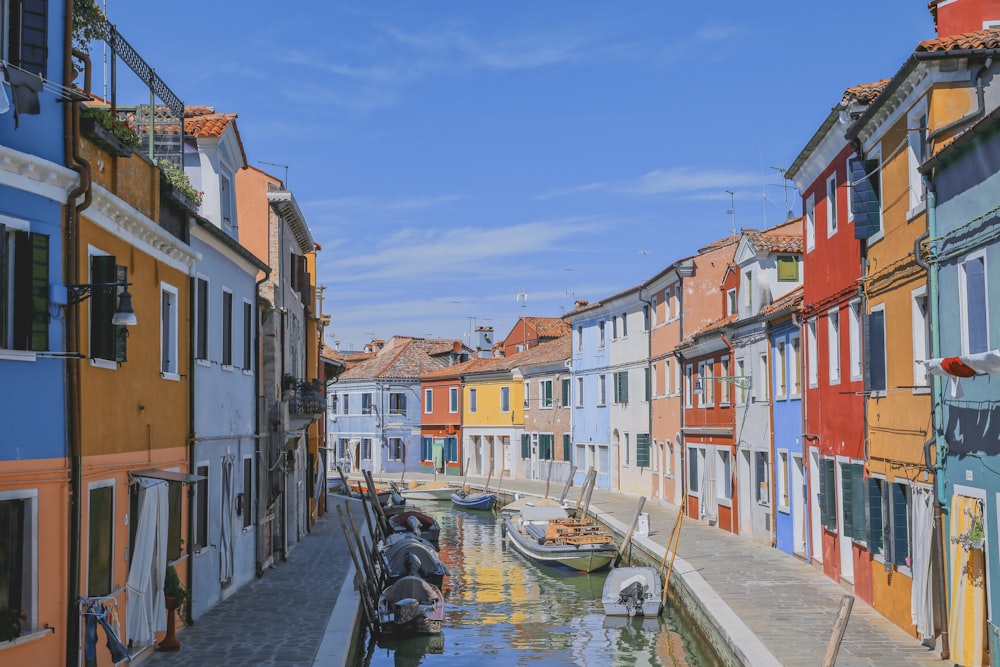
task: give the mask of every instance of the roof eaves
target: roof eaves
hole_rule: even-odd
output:
[[[270,205],[288,222],[299,245],[302,253],[308,253],[314,251],[315,245],[312,236],[304,217],[292,193],[286,190],[267,191],[267,198]]]

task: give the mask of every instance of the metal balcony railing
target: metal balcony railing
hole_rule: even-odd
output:
[[[299,381],[294,388],[294,393],[289,401],[289,413],[293,415],[320,415],[324,413],[326,406],[326,401],[322,393],[322,385],[318,379],[310,381]]]

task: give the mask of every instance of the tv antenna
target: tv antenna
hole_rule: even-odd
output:
[[[737,235],[736,218],[734,192],[730,190],[725,190],[726,193],[730,195],[731,203],[731,208],[725,212],[731,216],[732,224],[732,231],[734,239]]]
[[[265,161],[258,161],[259,164],[264,164],[272,166],[280,167],[284,168],[285,175],[283,183],[286,191],[289,189],[288,180],[288,173],[289,167],[288,165]]]
[[[792,219],[793,215],[791,210],[789,207],[788,196],[789,190],[792,186],[789,185],[789,181],[785,176],[787,169],[780,167],[771,166],[770,168],[778,172],[782,179],[782,184],[772,184],[784,190],[784,206],[787,220]]]

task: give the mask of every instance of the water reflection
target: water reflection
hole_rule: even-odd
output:
[[[615,665],[712,665],[695,643],[684,637],[676,618],[668,610],[657,619],[605,618],[600,600],[606,573],[581,574],[537,565],[505,547],[498,521],[491,514],[459,511],[444,503],[423,503],[421,510],[437,518],[441,525],[440,556],[452,573],[444,582],[446,613],[443,636],[372,643],[364,658],[364,666],[381,667],[391,665],[527,665],[531,664],[600,666]]]

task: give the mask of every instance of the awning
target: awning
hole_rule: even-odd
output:
[[[164,480],[170,482],[193,483],[207,478],[204,476],[179,472],[153,469],[146,470],[130,471],[130,476],[135,477],[143,477]]]

